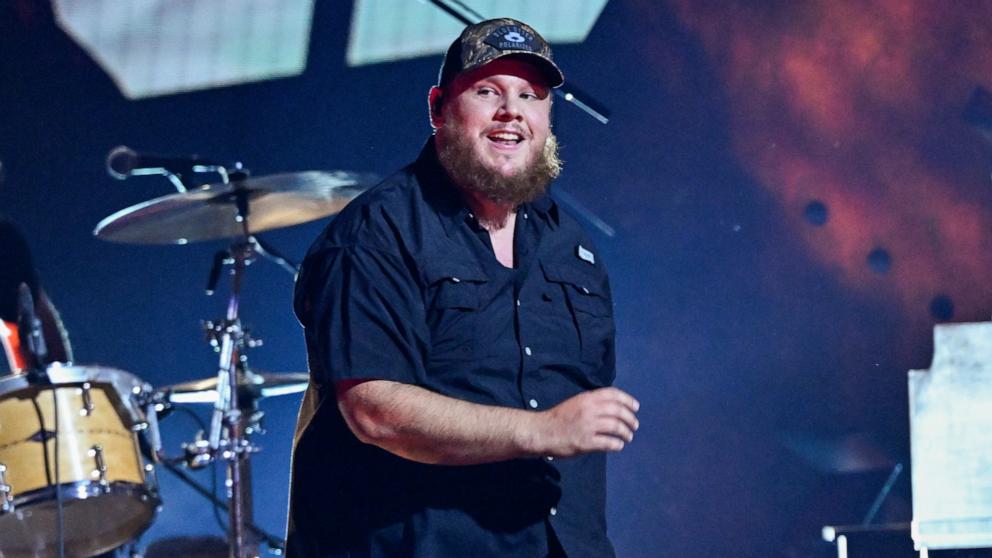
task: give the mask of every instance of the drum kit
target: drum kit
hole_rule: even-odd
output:
[[[224,266],[230,266],[230,287],[224,319],[206,323],[208,341],[219,356],[216,376],[157,389],[133,374],[111,368],[57,363],[0,377],[0,558],[85,557],[114,553],[149,528],[162,504],[156,477],[157,469],[168,468],[228,513],[228,555],[232,558],[255,558],[263,544],[278,555],[283,543],[252,524],[251,455],[259,451],[249,438],[260,429],[259,399],[304,391],[309,379],[305,373],[269,374],[254,372],[248,367],[247,350],[256,344],[240,322],[240,293],[247,266],[258,256],[266,257],[295,272],[295,267],[255,235],[261,232],[294,225],[336,214],[374,179],[370,176],[346,172],[304,172],[252,177],[238,164],[232,172],[212,167],[222,181],[156,198],[118,211],[99,222],[93,234],[106,241],[136,244],[176,244],[219,239],[229,240],[229,248],[215,257],[208,292],[215,289]],[[183,455],[172,458],[163,450],[158,421],[176,407],[189,404],[212,405],[209,431],[183,446]],[[185,471],[217,463],[226,465],[226,502],[197,485]],[[161,171],[175,182],[182,179],[166,169]]]

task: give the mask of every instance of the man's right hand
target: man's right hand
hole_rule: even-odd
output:
[[[636,414],[639,408],[639,402],[629,394],[617,388],[607,387],[575,395],[552,408],[537,414],[538,422],[534,443],[540,454],[557,457],[567,457],[597,451],[619,451],[630,442],[639,426]]]

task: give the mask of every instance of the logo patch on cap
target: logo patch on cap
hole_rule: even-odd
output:
[[[503,36],[505,40],[510,42],[517,43],[525,42],[525,37],[516,31],[512,31]]]
[[[523,28],[516,25],[505,25],[496,28],[483,42],[499,50],[523,50],[531,52],[536,52],[540,50],[539,46],[535,44],[535,36]]]

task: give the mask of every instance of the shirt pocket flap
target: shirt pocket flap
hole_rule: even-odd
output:
[[[569,264],[556,262],[541,262],[541,267],[545,277],[548,281],[565,285],[569,301],[575,310],[598,316],[607,316],[611,314],[605,288],[599,275],[593,267],[587,270]]]
[[[488,276],[479,268],[471,265],[455,262],[437,262],[427,264],[423,269],[424,279],[430,292],[433,292],[431,307],[436,308],[454,308],[472,310],[479,309],[481,297],[480,289],[488,280]]]

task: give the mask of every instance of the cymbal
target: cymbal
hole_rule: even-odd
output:
[[[249,234],[300,224],[336,214],[377,179],[372,175],[340,171],[308,171],[249,178],[228,184],[210,184],[184,192],[163,196],[125,208],[103,219],[96,227],[93,234],[102,240],[132,244],[186,244],[190,242],[239,237],[243,232],[242,224],[237,220],[236,191],[245,191],[248,202]]]
[[[298,393],[304,391],[308,385],[309,377],[308,373],[270,373],[248,372],[242,375],[239,385],[239,391],[248,390],[257,398],[264,398]],[[217,398],[217,377],[211,377],[202,379],[185,382],[158,389],[157,392],[165,394],[167,400],[172,403],[215,403]]]

